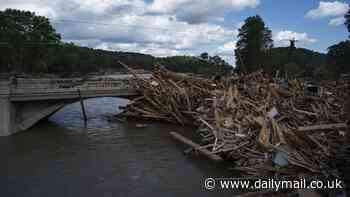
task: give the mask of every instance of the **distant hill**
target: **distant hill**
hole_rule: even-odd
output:
[[[229,74],[232,69],[233,71],[233,66],[229,64],[217,56],[212,57],[208,57],[208,59],[203,59],[198,57],[188,56],[172,56],[174,57],[156,58],[156,61],[160,64],[164,66],[168,69],[175,72],[189,73],[193,73],[208,76],[221,75],[225,75]]]
[[[24,64],[18,64],[7,66],[4,65],[0,67],[0,72],[33,73],[47,73],[59,75],[63,77],[76,76],[92,73],[98,73],[102,74],[107,72],[117,72],[125,70],[117,61],[120,61],[135,69],[152,70],[153,66],[158,63],[170,70],[177,72],[201,74],[210,76],[215,75],[228,73],[227,71],[231,70],[234,68],[217,56],[210,57],[206,60],[197,57],[189,56],[162,57],[155,57],[150,55],[128,52],[116,52],[89,48],[77,46],[72,43],[62,43],[58,45],[50,47],[47,51],[44,58],[39,62],[32,62],[30,56],[23,56],[23,60]]]
[[[233,67],[217,56],[211,57],[204,59],[199,57],[189,56],[159,57],[144,54],[128,52],[117,52],[101,50],[77,46],[71,43],[62,43],[48,49],[44,59],[40,62],[30,62],[30,56],[23,56],[23,62],[28,62],[22,65],[18,64],[15,66],[1,66],[0,72],[9,72],[13,71],[19,73],[44,73],[57,74],[61,76],[83,75],[91,73],[101,73],[123,71],[123,67],[117,61],[121,61],[135,69],[151,70],[156,63],[164,66],[171,71],[186,73],[194,73],[209,76],[229,74]],[[327,61],[327,55],[302,48],[295,49],[290,57],[288,47],[272,48],[268,53],[268,58],[266,58],[266,62],[262,62],[262,65],[267,72],[273,73],[277,70],[281,70],[284,66],[289,76],[315,76],[324,73],[324,68]]]
[[[281,70],[284,65],[287,73],[291,75],[306,76],[314,76],[319,74],[325,67],[327,63],[327,55],[322,53],[316,52],[308,49],[302,48],[296,48],[290,53],[290,47],[278,47],[270,50],[267,60],[264,64],[268,71],[273,72],[277,70]]]

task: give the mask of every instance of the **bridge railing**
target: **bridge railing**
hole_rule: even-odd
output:
[[[27,95],[33,94],[37,95],[44,94],[68,94],[73,92],[77,92],[77,90],[86,91],[92,93],[95,91],[103,91],[127,89],[131,89],[133,88],[130,83],[130,79],[134,76],[125,74],[123,75],[98,76],[85,80],[81,78],[72,78],[66,79],[56,78],[43,78],[39,79],[27,78],[11,78],[10,81],[0,81],[0,96],[16,95],[19,96],[29,94]],[[152,76],[149,74],[139,74],[138,77],[146,79]]]
[[[10,85],[9,81],[0,81],[0,96],[4,95],[6,95],[4,96],[9,95],[10,91]]]
[[[34,94],[57,93],[63,93],[75,91],[79,89],[83,91],[86,90],[94,91],[95,90],[104,90],[123,89],[127,89],[131,88],[129,81],[124,79],[122,80],[108,80],[90,81],[86,81],[76,78],[78,79],[20,79],[15,82],[8,83],[10,94]]]
[[[29,89],[27,90],[34,89],[54,89],[67,88],[71,88],[75,86],[83,84],[83,80],[79,78],[67,79],[31,79],[17,78],[19,79],[15,79],[11,80],[11,89]]]

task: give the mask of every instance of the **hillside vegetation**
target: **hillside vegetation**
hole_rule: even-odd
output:
[[[290,54],[290,47],[279,47],[270,49],[268,57],[264,63],[265,65],[264,67],[267,72],[273,73],[277,70],[284,70],[289,76],[294,77],[323,77],[322,74],[326,72],[325,68],[327,64],[327,55],[317,52],[303,48],[297,48]]]
[[[46,17],[38,16],[31,12],[9,9],[0,12],[0,72],[11,73],[48,73],[66,77],[96,73],[100,74],[123,71],[123,67],[117,62],[120,61],[136,69],[151,70],[156,63],[162,65],[171,71],[204,75],[209,77],[230,74],[234,68],[218,56],[212,56],[204,52],[198,57],[190,56],[156,57],[144,54],[128,52],[118,52],[95,49],[78,46],[72,43],[65,43]],[[301,77],[330,78],[350,71],[349,67],[350,47],[349,40],[330,47],[327,55],[302,48],[296,48],[292,40],[290,47],[273,47],[272,33],[265,24],[260,16],[254,16],[246,19],[245,24],[240,28],[236,50],[232,49],[232,55],[236,55],[236,72],[251,72],[261,69],[273,75],[278,71],[291,77]]]

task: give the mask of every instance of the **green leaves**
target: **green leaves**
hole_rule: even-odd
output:
[[[328,64],[332,66],[332,71],[338,76],[342,73],[349,73],[350,71],[350,42],[348,39],[347,41],[343,41],[339,43],[328,48],[328,55],[327,53],[328,59]]]
[[[3,65],[8,65],[14,70],[26,72],[32,72],[38,69],[41,70],[41,67],[46,67],[46,57],[48,48],[59,43],[60,43],[60,36],[51,25],[48,19],[42,16],[37,16],[31,12],[12,9],[7,9],[4,11],[0,11],[0,43],[3,43],[0,46],[1,53],[5,53],[8,55],[0,58],[0,63]]]
[[[345,17],[344,15],[346,22],[345,20],[345,24],[350,34],[350,8],[349,10],[345,15]],[[350,38],[350,35],[349,36]]]
[[[252,17],[248,17],[245,21],[244,25],[239,29],[239,33],[238,35],[239,39],[237,43],[237,48],[235,52],[237,62],[236,63],[238,70],[248,72],[252,72],[256,70],[261,69],[265,58],[266,54],[265,54],[267,50],[273,47],[273,43],[271,30],[266,27],[264,22],[262,18],[258,15]]]

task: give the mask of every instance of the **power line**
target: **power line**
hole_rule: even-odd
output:
[[[152,27],[141,25],[124,24],[116,23],[105,23],[93,22],[82,20],[61,19],[49,19],[55,23],[76,23],[93,25],[108,26],[118,26],[118,28],[139,28],[152,30],[156,30],[163,31],[172,32],[176,34],[187,34],[193,32],[194,30],[190,28],[181,30],[173,28],[168,28]],[[213,31],[215,30],[211,31],[203,32],[200,33],[205,33],[206,35],[211,34],[216,34],[218,33]]]
[[[165,31],[173,31],[175,35],[176,34],[186,34],[191,33],[188,31],[184,31],[186,30],[179,31],[179,29],[171,29],[156,27],[152,27],[141,25],[124,24],[116,23],[104,23],[96,21],[81,20],[65,19],[58,19],[47,17],[45,17],[54,23],[64,23],[83,24],[95,25],[106,26],[118,26],[118,28],[130,28],[130,27],[147,29]],[[46,45],[44,44],[50,45],[54,45],[58,43],[50,43],[40,42],[42,43],[38,43],[38,45]],[[213,31],[215,30],[211,31],[204,32],[207,37],[208,35],[209,34],[216,34],[218,33]],[[17,17],[21,18],[25,18],[27,17],[21,16],[16,16],[4,14],[1,15],[3,15],[16,18]],[[9,45],[9,43],[1,43],[0,41],[0,45]],[[27,43],[27,45],[34,45],[37,43]],[[219,55],[221,54],[217,51],[216,50],[215,54]],[[189,28],[190,31],[194,30]],[[216,29],[220,31],[220,28]]]
[[[108,26],[115,26],[127,28],[130,27],[147,29],[154,30],[168,31],[172,31],[176,33],[191,33],[185,30],[179,31],[179,29],[175,29],[175,28],[172,29],[168,28],[152,27],[141,25],[126,24],[116,23],[103,23],[96,21],[81,20],[65,19],[54,19],[56,18],[45,17],[47,18],[54,23],[76,23],[93,25]],[[1,14],[9,17],[20,18],[25,18],[27,17],[21,16],[15,16],[3,14]],[[218,34],[215,32],[207,31],[205,34]],[[191,32],[193,30],[189,28],[188,28]]]
[[[154,27],[150,27],[141,25],[123,24],[117,23],[103,23],[96,21],[81,20],[65,19],[58,19],[47,17],[46,18],[55,23],[73,23],[88,24],[93,25],[110,26],[117,26],[134,27],[141,27],[146,29],[163,30],[170,30],[170,29]],[[18,18],[27,18],[24,16],[16,16],[4,14],[1,14],[9,17]]]

